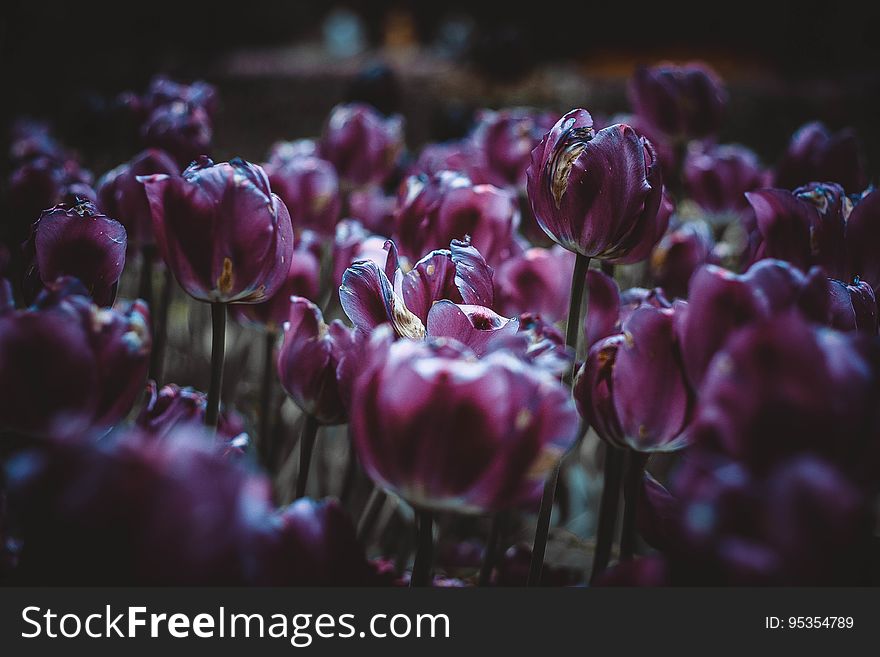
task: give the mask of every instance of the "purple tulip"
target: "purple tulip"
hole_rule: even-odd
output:
[[[44,292],[33,307],[25,310],[4,312],[0,319],[0,427],[24,434],[64,438],[88,431],[103,432],[117,423],[126,415],[144,388],[151,344],[148,309],[139,301],[117,310],[96,307],[85,295],[85,289],[72,279],[62,279]]]
[[[850,193],[859,193],[867,186],[867,176],[862,145],[853,130],[847,129],[832,134],[821,122],[813,122],[804,125],[795,132],[783,157],[777,166],[774,181],[775,186],[787,189],[793,189],[816,180],[835,181]]]
[[[754,152],[742,146],[736,145],[721,145],[708,148],[691,149],[686,156],[683,169],[684,186],[687,193],[704,211],[717,214],[728,213],[741,213],[749,207],[745,197],[746,193],[766,186],[767,178]]]
[[[446,171],[432,178],[409,177],[401,187],[396,218],[396,235],[402,254],[412,262],[433,249],[443,248],[453,240],[462,240],[469,236],[473,245],[478,248],[490,265],[495,266],[520,250],[515,238],[520,219],[520,215],[516,198],[510,193],[492,185],[482,184],[475,185],[464,175]]]
[[[704,221],[691,221],[681,225],[667,233],[654,249],[650,260],[651,272],[658,286],[662,288],[668,296],[686,298],[689,282],[694,272],[704,264],[717,264],[717,259],[713,254],[714,241],[710,227]]]
[[[393,234],[395,223],[396,197],[392,195],[386,195],[379,186],[370,186],[352,191],[349,197],[349,210],[351,215],[360,222],[369,232],[382,236],[389,237]]]
[[[166,153],[156,149],[148,149],[135,156],[132,160],[109,171],[99,180],[97,188],[98,204],[102,212],[118,218],[126,229],[129,247],[137,249],[154,244],[151,212],[144,188],[138,177],[156,174],[176,175],[179,171],[178,166]]]
[[[351,265],[358,261],[369,260],[375,263],[378,268],[384,269],[388,254],[384,246],[388,238],[371,233],[358,221],[353,219],[344,219],[337,224],[333,248],[333,280],[335,285],[341,285],[344,273]]]
[[[852,285],[833,279],[829,279],[829,294],[830,298],[829,309],[830,315],[826,323],[830,326],[841,331],[851,331],[856,330],[864,332],[870,335],[876,335],[878,330],[878,308],[873,288],[867,282],[856,280]]]
[[[71,159],[70,153],[52,136],[50,126],[44,122],[27,119],[22,119],[14,122],[10,131],[10,140],[9,159],[13,167],[17,168],[31,161],[42,158],[61,163]]]
[[[850,277],[858,277],[866,281],[873,286],[875,293],[880,287],[880,229],[880,191],[872,190],[863,196],[857,203],[850,214],[846,224],[846,248],[848,264],[845,280],[850,280]]]
[[[310,229],[322,235],[333,235],[340,211],[341,203],[338,178],[334,166],[325,160],[312,156],[293,157],[278,165],[267,165],[267,174],[272,187],[287,207],[295,230]]]
[[[213,126],[209,114],[203,106],[182,101],[176,101],[171,103],[161,105],[152,111],[141,127],[141,137],[147,147],[160,149],[171,155],[177,162],[180,168],[195,160],[210,153],[213,136]]]
[[[181,176],[155,175],[143,179],[150,205],[157,244],[166,262],[185,291],[200,301],[228,303],[258,303],[270,298],[279,290],[288,274],[294,246],[290,217],[284,203],[272,193],[265,173],[259,166],[237,159],[215,165],[210,159],[202,158],[185,170]]]
[[[297,159],[301,157],[319,157],[317,143],[311,139],[300,139],[291,141],[282,141],[276,142],[270,147],[267,162],[268,165],[278,167],[282,166],[291,160]]]
[[[427,144],[422,150],[414,164],[408,168],[408,177],[432,179],[443,172],[453,172],[466,177],[475,184],[491,183],[492,178],[490,173],[486,170],[485,158],[473,140],[462,140],[449,142]]]
[[[216,88],[212,85],[204,81],[198,80],[190,84],[185,84],[174,81],[165,76],[157,75],[152,79],[146,92],[140,99],[143,107],[148,113],[162,106],[180,102],[189,103],[204,108],[207,113],[212,116],[216,113],[219,100]]]
[[[329,425],[345,422],[346,414],[339,388],[337,371],[341,362],[354,343],[353,332],[337,319],[329,325],[325,324],[321,310],[308,300],[300,297],[292,297],[290,304],[289,319],[284,325],[283,342],[278,355],[278,374],[284,389],[301,409],[322,424]]]
[[[527,171],[532,150],[536,147],[546,133],[552,129],[555,119],[551,114],[538,112],[527,108],[514,108],[497,111],[484,110],[477,116],[477,124],[471,137],[475,149],[485,161],[485,169],[488,174],[488,182],[500,187],[513,188],[525,188]]]
[[[555,241],[567,249],[585,256],[620,263],[631,263],[644,259],[666,230],[669,214],[661,210],[663,190],[660,168],[652,145],[627,125],[615,125],[593,133],[591,116],[584,110],[573,110],[561,118],[533,152],[528,174],[528,194],[534,214],[543,230]]]
[[[117,286],[124,267],[127,240],[125,228],[118,221],[100,213],[91,202],[82,201],[72,205],[61,204],[45,211],[33,225],[31,235],[25,247],[29,262],[25,276],[25,295],[27,301],[32,301],[43,287],[63,276],[73,276],[81,281],[97,304],[105,306],[110,306],[115,298]]]
[[[353,103],[335,106],[330,113],[319,146],[320,155],[334,165],[341,179],[355,187],[371,183],[382,184],[389,178],[403,149],[403,119],[398,116],[386,118],[368,105]]]
[[[183,429],[194,432],[203,431],[207,406],[207,395],[190,387],[180,387],[174,384],[170,384],[158,389],[154,381],[149,381],[147,387],[147,401],[135,421],[135,425],[147,435],[157,439],[164,439]],[[224,455],[238,457],[243,456],[249,442],[249,436],[245,433],[243,420],[238,414],[229,411],[221,413],[217,427],[216,438]]]
[[[289,317],[291,301],[291,297],[304,297],[308,299],[317,299],[319,294],[320,262],[313,252],[308,241],[301,236],[297,242],[291,258],[287,276],[278,291],[265,302],[253,304],[237,304],[233,306],[235,314],[243,321],[265,327],[270,331],[277,331]]]
[[[694,62],[680,65],[666,63],[650,67],[639,67],[630,82],[630,98],[636,112],[655,128],[674,140],[710,137],[718,131],[727,102],[727,94],[720,77],[705,64]]]
[[[355,384],[351,424],[354,446],[366,471],[377,484],[388,488],[418,508],[476,513],[484,513],[534,504],[540,497],[546,477],[577,436],[577,416],[566,389],[549,373],[528,366],[508,354],[498,351],[481,360],[448,342],[422,342],[400,341],[390,344],[387,329],[376,334],[362,372]]]
[[[504,261],[497,267],[494,277],[495,293],[497,307],[502,314],[510,316],[528,312],[538,314],[551,321],[557,321],[565,318],[568,308],[570,288],[571,284],[570,273],[574,265],[572,254],[556,244],[552,249],[533,247],[519,255]]]

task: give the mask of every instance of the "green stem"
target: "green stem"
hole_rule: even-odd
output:
[[[223,372],[225,352],[226,304],[215,302],[211,304],[212,322],[212,343],[210,387],[209,387],[205,420],[206,427],[216,428],[219,420]]]
[[[272,413],[273,386],[275,371],[274,350],[277,338],[277,333],[275,329],[267,329],[264,339],[264,357],[260,399],[259,420],[260,424],[259,431],[259,450],[260,458],[264,468],[271,472],[273,451],[271,423]]]
[[[410,582],[410,587],[426,587],[431,585],[431,574],[433,558],[433,512],[421,510],[417,512],[418,536],[418,545]]]
[[[590,583],[594,582],[599,575],[607,568],[609,561],[614,538],[617,521],[624,454],[622,450],[605,442],[605,456],[603,486],[601,498],[597,529],[596,546],[594,553]]]
[[[492,519],[489,536],[487,541],[485,554],[479,575],[478,586],[483,587],[488,586],[491,580],[491,576],[497,561],[498,551],[499,544],[506,525],[507,513],[502,511],[495,514]]]
[[[319,426],[317,419],[310,414],[306,414],[300,442],[300,466],[296,483],[296,487],[295,500],[305,496],[312,454]]]
[[[635,547],[637,535],[636,525],[638,500],[646,461],[645,455],[630,450],[627,456],[627,466],[624,484],[624,513],[621,540],[620,555],[621,561],[632,559],[635,553]]]

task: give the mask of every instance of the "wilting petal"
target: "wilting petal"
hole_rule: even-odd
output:
[[[453,263],[451,252],[445,250],[438,250],[431,253],[423,258],[409,271],[402,275],[402,297],[408,309],[421,320],[423,324],[427,322],[428,313],[435,302],[446,299],[456,302],[461,300],[461,296],[455,284],[457,267]]]
[[[425,336],[425,328],[420,319],[408,310],[402,299],[395,293],[387,276],[372,261],[363,261],[354,264],[346,270],[340,290],[340,302],[346,314],[357,329],[368,332],[380,324],[390,322],[399,336],[420,339]]]
[[[467,241],[452,240],[450,247],[452,260],[455,266],[455,283],[465,304],[492,307],[494,302],[493,271],[486,263],[479,251]]]

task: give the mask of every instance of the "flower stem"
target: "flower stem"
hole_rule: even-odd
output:
[[[632,559],[635,553],[637,509],[640,489],[642,482],[646,459],[643,454],[630,450],[627,456],[627,466],[624,484],[624,512],[620,550],[620,557],[621,561]]]
[[[596,579],[606,568],[610,559],[611,548],[613,543],[618,512],[621,481],[624,455],[622,450],[605,442],[605,452],[604,475],[597,530],[596,545],[593,561],[590,582],[593,583]]]
[[[153,345],[150,358],[150,377],[160,385],[162,381],[164,372],[164,356],[167,339],[167,333],[168,315],[173,287],[172,272],[166,267],[163,273],[161,294],[154,318],[154,324]]]
[[[303,425],[300,443],[300,465],[296,483],[295,500],[305,496],[312,454],[319,426],[317,419],[312,414],[306,414]]]
[[[220,407],[225,350],[226,315],[226,304],[215,302],[211,304],[212,324],[212,339],[211,374],[205,419],[205,423],[208,427],[216,428],[219,420]]]
[[[278,332],[274,329],[267,329],[264,339],[264,357],[261,388],[259,416],[260,420],[259,433],[259,455],[263,466],[267,471],[271,471],[273,450],[271,424],[274,374],[275,372],[274,351]]]
[[[386,499],[384,492],[376,485],[372,491],[361,513],[357,526],[357,536],[358,540],[364,543],[371,537],[377,519]]]
[[[417,513],[418,535],[418,545],[410,582],[410,587],[425,587],[430,586],[433,557],[433,512],[420,510]]]
[[[539,511],[528,577],[526,586],[539,586],[541,579],[544,557],[549,532],[554,496],[561,465],[561,459],[546,480]],[[577,345],[581,319],[581,308],[587,273],[590,262],[590,258],[577,253],[573,271],[566,334],[566,344],[574,353],[574,361],[572,365],[571,381],[573,382],[577,367]]]
[[[153,304],[153,270],[155,247],[151,246],[143,246],[141,250],[141,261],[140,276],[138,296],[147,303],[152,315],[155,311]]]
[[[485,553],[479,576],[478,585],[484,587],[489,585],[494,568],[497,561],[499,543],[507,522],[507,513],[502,511],[495,514],[492,519],[489,536],[487,541]]]

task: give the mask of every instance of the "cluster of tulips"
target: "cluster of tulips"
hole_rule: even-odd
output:
[[[601,117],[579,108],[562,115],[522,108],[480,112],[467,138],[407,151],[403,120],[357,102],[333,107],[319,138],[275,143],[263,164],[209,159],[218,93],[204,82],[187,85],[157,77],[145,93],[122,96],[147,149],[95,180],[42,124],[21,122],[14,129],[0,265],[0,452],[0,580],[23,583],[113,583],[283,585],[527,585],[864,584],[876,579],[880,441],[880,343],[875,292],[880,283],[880,195],[870,188],[858,138],[811,122],[797,131],[775,168],[765,168],[748,147],[716,141],[728,98],[723,82],[706,66],[695,63],[640,68],[630,82],[632,116]],[[578,577],[543,565],[566,465],[597,445],[602,469],[595,535],[584,544],[590,567]],[[204,374],[205,392],[163,381],[171,286],[212,309],[211,367]],[[354,471],[367,473],[373,492],[356,520],[349,500],[307,498],[312,456],[321,429],[346,424]],[[259,404],[245,420],[222,396],[227,319],[265,331],[265,379]],[[387,495],[412,512],[416,550],[396,563],[364,543],[377,506]],[[456,578],[437,569],[434,534],[462,515],[490,518],[475,555],[458,554],[473,569]],[[271,484],[288,456],[270,429],[276,381],[300,410],[295,486],[283,505]],[[129,261],[137,263],[139,301],[115,299]],[[514,518],[528,529],[529,546],[506,544]]]

